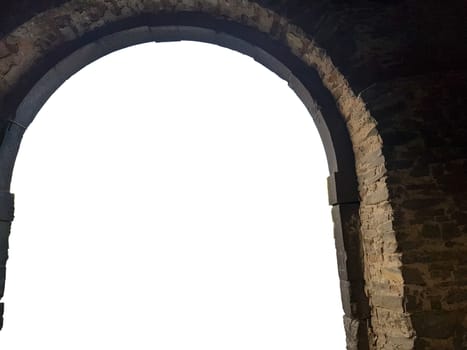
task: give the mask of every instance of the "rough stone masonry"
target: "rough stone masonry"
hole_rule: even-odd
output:
[[[3,0],[0,7],[0,297],[3,296],[10,226],[13,216],[13,196],[10,192],[11,173],[22,135],[40,107],[60,84],[81,67],[109,52],[139,42],[189,39],[213,42],[249,54],[285,79],[306,105],[316,122],[328,155],[330,172],[329,191],[335,225],[335,237],[348,349],[467,349],[467,2],[463,0],[444,2],[433,0],[398,0],[390,2],[375,0],[313,0]]]

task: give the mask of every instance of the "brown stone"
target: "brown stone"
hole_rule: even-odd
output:
[[[349,349],[448,349],[463,350],[467,347],[465,294],[467,255],[467,77],[466,63],[467,3],[463,0],[452,0],[449,4],[438,1],[321,1],[165,0],[117,0],[105,1],[75,0],[3,0],[0,6],[0,160],[0,191],[9,192],[13,163],[23,130],[12,136],[20,125],[29,125],[43,101],[78,68],[103,55],[98,48],[120,48],[141,35],[155,35],[143,40],[167,39],[176,40],[200,38],[200,28],[211,32],[209,40],[252,56],[287,81],[314,117],[328,155],[331,178],[335,178],[330,198],[334,206],[340,275],[345,280],[350,318],[345,319]],[[357,207],[350,216],[340,209],[346,206]],[[168,27],[165,32],[155,29],[162,24]]]
[[[414,325],[417,330],[417,334],[422,337],[431,338],[441,338],[445,339],[453,335],[455,331],[458,315],[456,312],[438,311],[426,311],[413,314],[413,319]]]

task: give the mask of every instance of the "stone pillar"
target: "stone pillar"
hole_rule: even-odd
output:
[[[369,350],[369,302],[364,290],[364,282],[362,264],[359,211],[360,206],[356,189],[356,178],[350,174],[344,174],[340,172],[335,172],[328,178],[329,200],[332,207],[332,214],[334,225],[334,236],[335,240],[342,301],[344,313],[344,326],[346,334],[348,350]]]
[[[6,268],[6,262],[8,258],[8,242],[10,231],[11,223],[13,219],[14,215],[14,197],[12,193],[6,192],[0,192],[0,300],[3,298],[5,286]],[[3,318],[4,304],[0,302],[0,330],[3,325]]]

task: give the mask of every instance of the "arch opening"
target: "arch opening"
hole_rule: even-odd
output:
[[[85,68],[86,70],[78,73],[56,92],[40,112],[39,120],[32,124],[33,129],[42,122],[45,129],[46,122],[59,134],[50,136],[46,143],[44,139],[43,144],[49,144],[34,151],[40,154],[52,154],[59,157],[39,157],[33,161],[37,162],[34,181],[29,182],[31,187],[26,187],[28,182],[17,184],[13,187],[18,193],[18,203],[31,202],[32,207],[35,200],[41,201],[45,194],[52,197],[47,211],[54,211],[55,221],[60,223],[66,216],[65,222],[73,222],[73,227],[64,227],[61,229],[56,229],[57,222],[51,225],[44,215],[37,215],[35,219],[30,215],[39,231],[44,231],[39,224],[40,218],[46,219],[44,225],[48,225],[52,231],[54,228],[56,232],[54,239],[59,242],[55,247],[64,246],[64,253],[51,252],[51,265],[45,269],[57,272],[63,279],[61,284],[73,284],[74,277],[67,278],[57,270],[57,267],[53,267],[53,257],[71,254],[76,247],[71,247],[67,254],[67,246],[76,244],[83,254],[86,251],[86,255],[95,255],[96,247],[89,247],[85,242],[81,246],[75,236],[86,236],[89,241],[92,237],[100,235],[105,230],[109,231],[110,237],[106,238],[116,240],[122,239],[116,229],[110,229],[99,223],[94,229],[88,220],[103,206],[99,198],[99,187],[109,196],[115,196],[114,189],[137,176],[138,183],[133,182],[131,192],[141,193],[147,191],[144,197],[150,196],[152,199],[148,202],[139,202],[138,197],[127,200],[124,193],[130,191],[118,191],[118,207],[111,209],[108,217],[105,209],[103,215],[109,222],[115,216],[119,218],[118,226],[128,225],[128,230],[136,241],[144,241],[140,235],[133,231],[147,231],[148,227],[153,230],[157,229],[148,224],[137,223],[130,219],[130,223],[125,223],[124,217],[129,216],[133,218],[141,217],[140,210],[146,216],[156,220],[163,220],[159,213],[166,211],[164,206],[172,207],[167,201],[173,200],[173,197],[179,198],[174,203],[178,211],[179,205],[181,208],[179,209],[189,220],[199,221],[201,216],[203,229],[184,228],[192,229],[198,238],[207,242],[208,240],[220,240],[212,233],[208,237],[203,230],[210,231],[206,221],[216,221],[216,215],[229,222],[229,227],[223,227],[221,234],[229,236],[228,242],[220,241],[220,244],[231,244],[236,247],[236,252],[225,251],[219,247],[219,242],[213,242],[212,247],[218,247],[215,264],[230,264],[222,259],[222,254],[230,255],[230,261],[233,261],[238,253],[242,258],[249,261],[249,270],[256,270],[258,275],[249,275],[247,266],[240,273],[247,276],[253,297],[256,294],[255,289],[260,289],[262,283],[270,289],[269,291],[265,288],[262,291],[262,298],[257,298],[256,304],[251,304],[247,306],[236,305],[249,315],[238,323],[246,323],[251,329],[255,329],[254,333],[260,333],[269,327],[269,336],[265,337],[271,344],[267,345],[268,348],[283,348],[284,346],[293,345],[298,348],[307,348],[308,346],[297,341],[301,338],[299,334],[291,335],[281,341],[285,342],[281,347],[276,336],[280,333],[280,329],[273,331],[274,324],[264,325],[265,321],[255,323],[262,326],[255,327],[248,320],[255,317],[257,306],[263,304],[265,299],[270,302],[267,308],[261,308],[262,313],[269,313],[270,318],[282,319],[282,328],[298,328],[303,333],[303,328],[310,328],[306,333],[316,339],[325,338],[326,331],[330,333],[326,337],[334,335],[337,338],[336,323],[342,327],[341,315],[329,318],[330,308],[337,306],[338,299],[330,300],[327,310],[321,309],[326,294],[330,295],[334,291],[337,291],[339,284],[335,283],[331,286],[326,282],[326,269],[311,268],[313,263],[317,267],[320,264],[336,264],[330,225],[321,228],[320,224],[331,218],[326,207],[325,191],[326,162],[323,153],[317,151],[322,150],[320,142],[316,134],[313,138],[311,132],[315,126],[298,100],[285,85],[282,90],[285,90],[282,97],[284,100],[290,101],[294,97],[294,103],[301,106],[290,105],[288,110],[282,109],[281,105],[274,103],[275,107],[268,106],[274,104],[264,94],[257,94],[256,98],[260,100],[256,103],[258,107],[253,112],[247,109],[238,109],[249,96],[255,96],[255,84],[259,89],[261,86],[255,82],[258,76],[261,78],[261,74],[253,75],[253,71],[241,72],[246,80],[250,76],[250,80],[245,81],[245,85],[252,85],[247,89],[250,92],[243,92],[241,96],[234,95],[236,90],[233,86],[229,90],[219,85],[217,90],[223,91],[214,97],[215,91],[206,89],[211,103],[202,102],[203,94],[193,99],[193,97],[184,98],[183,91],[193,91],[197,84],[190,84],[188,81],[193,81],[193,78],[185,82],[185,86],[180,86],[184,82],[173,77],[174,82],[162,80],[161,71],[147,72],[152,77],[143,77],[141,70],[135,68],[131,73],[123,71],[113,85],[116,85],[119,80],[121,85],[123,82],[121,81],[128,74],[136,76],[132,79],[128,75],[125,83],[126,87],[136,91],[136,84],[141,84],[138,91],[138,99],[141,105],[137,107],[131,103],[124,104],[118,101],[123,101],[127,95],[130,100],[131,92],[121,92],[119,89],[108,91],[101,97],[105,100],[97,102],[99,93],[106,88],[100,82],[114,77],[108,73],[102,76],[97,75],[112,57],[106,57],[103,61],[97,62],[97,68],[94,68],[94,64]],[[70,90],[79,76],[86,73],[88,77],[95,79],[94,91],[83,91],[87,86],[83,83],[75,89],[75,94],[79,92],[79,105],[90,105],[90,108],[84,108],[79,111],[69,111],[69,108],[77,109],[78,107],[72,99],[62,102],[67,108],[59,108],[60,95],[66,94],[66,90]],[[210,167],[204,163],[201,166],[192,166],[173,173],[173,161],[183,163],[197,163],[204,160],[199,160],[196,154],[214,152],[210,146],[215,146],[215,157],[208,160],[208,162],[214,159],[219,163],[217,167]],[[182,189],[173,189],[168,199],[161,192],[168,182],[167,178],[159,178],[160,174],[168,170],[173,177],[176,173],[183,174],[183,181],[174,184]],[[298,322],[292,318],[299,316],[280,310],[294,305],[292,298],[314,300],[311,308],[305,301],[304,305],[295,306],[296,309],[302,309],[300,313],[306,310],[306,318]],[[229,204],[224,202],[235,201],[234,194],[227,191],[229,187],[237,187],[232,193],[240,192],[246,201],[237,201],[237,206],[226,210],[229,212],[237,209],[238,213],[235,216],[222,214],[222,211],[217,214],[216,207]],[[70,145],[80,144],[77,139],[69,141],[73,134],[85,134],[86,144],[102,140],[101,145],[94,145],[88,153],[86,145],[82,145],[79,149],[71,149],[70,154],[63,155],[64,148]],[[145,255],[145,246],[151,251],[157,250],[157,256],[164,254],[164,248],[156,248],[159,245],[163,246],[163,241],[156,240],[155,243],[139,245],[137,243],[126,243],[142,254]],[[193,106],[193,110],[187,118],[181,116],[187,116],[191,111],[179,111],[174,107],[175,111],[163,105],[174,106],[178,99],[163,101],[175,91],[179,92],[178,100]],[[115,265],[120,266],[118,273],[121,273],[120,269],[128,272],[123,273],[125,280],[130,279],[138,285],[137,279],[130,278],[131,270],[138,274],[146,275],[134,268],[125,267],[128,264],[131,254],[125,254],[124,265],[117,261]],[[40,143],[40,138],[45,136],[43,130],[34,130],[37,139],[27,139],[34,135],[28,134],[23,142],[22,150],[38,147],[37,144]],[[190,146],[188,151],[186,146],[182,152],[176,154],[172,162],[164,162],[164,157],[160,157],[167,152],[165,150],[172,149],[175,145],[183,143]],[[308,215],[307,219],[315,222],[313,226],[308,225],[306,233],[298,226],[297,221],[304,215],[301,211],[319,211],[322,214]],[[184,209],[183,203],[195,200],[190,206],[209,206],[208,212],[212,213],[207,216],[202,213],[193,217],[193,209]],[[250,249],[269,251],[269,254],[258,254],[257,259],[265,260],[258,266],[257,262],[248,259],[249,252],[243,248],[251,243]],[[292,188],[291,179],[286,180],[292,176],[296,182],[306,182],[307,177],[311,187],[311,182],[320,181],[319,186],[309,188],[303,184],[303,188]],[[190,137],[198,128],[196,126],[201,123],[206,129],[212,123],[211,133],[201,136]],[[84,202],[83,205],[75,207],[67,203],[78,199],[81,192],[85,199],[92,193],[92,203]],[[15,166],[21,169],[15,169],[14,181],[22,172],[24,177],[30,180],[26,173],[25,160],[20,157],[21,162]],[[41,184],[36,199],[33,198],[26,200],[24,192],[21,194],[21,188],[33,192],[39,182]],[[152,188],[141,188],[139,182],[150,181],[161,183],[154,194]],[[251,146],[249,151],[239,150],[242,161],[238,164],[238,149],[246,146],[242,146],[243,143],[250,144],[255,139],[262,145]],[[200,66],[199,69],[205,72],[208,68],[214,70],[218,78],[223,65],[215,66],[215,61],[211,61],[210,67]],[[222,187],[222,197],[226,196],[230,199],[222,201],[217,195],[209,194],[208,187],[217,187],[219,192]],[[228,283],[232,289],[238,282],[227,270],[223,283]],[[238,302],[233,294],[216,301],[219,305]],[[316,192],[320,193],[321,210],[310,206],[311,198],[317,196]],[[124,56],[120,62],[137,62],[142,65],[141,59],[138,61],[138,54]],[[172,136],[163,142],[158,142],[155,146],[143,140],[160,139],[167,133]],[[178,131],[169,126],[169,130],[166,130],[169,120],[178,119],[178,126],[184,125]],[[281,240],[284,249],[295,249],[296,253],[287,255],[287,252],[274,245],[274,241]],[[246,191],[244,188],[248,182],[237,181],[239,179],[252,177],[249,181],[255,181],[255,186]],[[58,303],[69,298],[57,292],[63,289],[63,286],[59,286],[57,291],[53,291]],[[89,273],[83,278],[83,282],[89,281],[99,285],[99,279]],[[203,118],[206,109],[206,114],[212,109],[225,112],[213,117]],[[287,192],[295,191],[300,198],[308,203],[300,203],[304,207],[292,204],[298,199]],[[116,214],[125,203],[140,203],[135,206],[138,210],[131,210],[131,208],[123,208],[121,214]],[[112,180],[112,173],[123,172],[122,163],[125,168],[129,168],[129,174],[116,176],[119,180]],[[321,236],[323,238],[313,244],[309,241],[303,241],[304,236]],[[227,128],[219,120],[229,119],[228,127],[237,131],[225,134],[223,128]],[[78,271],[74,270],[78,279],[84,273],[79,271],[85,262],[76,257],[75,260],[79,265]],[[64,193],[66,188],[66,196],[56,197],[51,190],[54,187],[63,188],[59,193]],[[101,257],[106,259],[109,254],[111,258],[115,248],[113,242],[109,248]],[[303,155],[294,155],[298,148],[307,148],[305,152],[307,159],[299,159],[298,156],[303,157]],[[300,260],[305,265],[301,276],[297,276],[297,262]],[[279,294],[284,294],[282,301],[281,296],[271,290],[274,288],[280,289],[277,283],[287,284]],[[273,285],[264,275],[278,274],[278,280]],[[144,163],[154,163],[158,165],[151,171],[150,167],[143,167],[138,166],[142,159]],[[90,177],[101,185],[93,190],[86,178]],[[202,188],[202,193],[195,193],[196,198],[190,196],[190,189],[195,187]],[[283,83],[274,76],[262,85]],[[262,204],[250,205],[256,201],[259,194],[261,197],[271,197],[268,201],[258,202]],[[236,74],[225,74],[226,83],[239,84],[231,79]],[[262,219],[258,221],[245,218],[245,211]],[[211,178],[203,184],[202,179],[196,179],[197,172],[201,170],[203,179],[205,177]],[[273,206],[268,208],[261,208],[271,202],[281,205],[278,209]],[[208,55],[214,55],[216,51],[225,51],[213,48],[206,50]],[[185,68],[173,72],[185,77],[187,69]],[[208,289],[219,289],[218,284],[206,283]],[[241,222],[246,220],[248,222],[246,226],[237,227],[237,224],[233,220]],[[19,220],[25,220],[24,211],[20,213],[20,208],[17,211]],[[124,302],[131,308],[134,308],[135,300],[128,300]],[[192,236],[183,236],[192,245],[196,246]],[[266,231],[262,238],[255,235],[255,230]],[[282,240],[280,232],[274,232],[274,226],[282,226]],[[52,173],[53,164],[59,163],[61,158],[62,164]],[[178,51],[180,54],[184,52],[194,59],[189,49]],[[119,106],[115,112],[109,106],[113,102]],[[228,177],[229,173],[239,169],[237,176]],[[202,196],[214,196],[207,202],[202,201]],[[203,310],[209,310],[208,301],[204,301]],[[286,260],[298,259],[295,264],[288,264]],[[101,264],[95,262],[94,269],[102,269]],[[50,281],[44,289],[51,291],[49,285],[56,285]],[[337,271],[332,269],[327,273],[337,276]],[[329,254],[319,257],[320,252],[327,250]],[[80,218],[85,218],[83,227],[78,223]],[[85,295],[88,292],[86,287],[78,294]],[[209,249],[201,254],[202,256],[210,256]],[[188,69],[195,70],[194,62],[191,62]],[[192,257],[191,264],[196,265],[197,257]],[[146,261],[146,265],[156,267],[157,264]],[[90,327],[83,321],[82,331]],[[212,139],[208,138],[218,130],[219,134]],[[231,236],[240,236],[240,241],[236,242]],[[246,337],[241,330],[238,332],[239,338]],[[197,322],[207,322],[202,315]],[[99,154],[96,161],[90,153]],[[289,289],[295,289],[295,295],[290,295]],[[169,227],[170,236],[177,234]],[[22,242],[33,241],[34,235]],[[205,106],[202,111],[196,111],[200,105]],[[45,175],[42,177],[38,174],[43,168]],[[102,298],[100,292],[96,291],[96,298]],[[113,158],[116,158],[117,167],[113,167]],[[84,302],[79,298],[75,302],[76,305]],[[271,95],[270,97],[277,101],[279,96]],[[90,169],[80,174],[80,168]],[[216,322],[226,322],[221,316]],[[231,135],[230,143],[223,140]],[[153,60],[161,50],[153,53]],[[264,76],[272,75],[264,69]],[[210,86],[218,84],[210,79]],[[238,101],[238,107],[233,106],[233,101]],[[225,154],[225,160],[220,159],[219,155]],[[223,172],[221,168],[228,167],[228,172]],[[171,225],[174,225],[178,219],[173,218]],[[128,112],[120,115],[118,109]],[[162,120],[159,123],[153,123],[153,119]],[[60,151],[53,146],[61,144]],[[218,204],[211,207],[209,205],[212,201]],[[140,50],[139,58],[146,54]],[[158,79],[157,83],[151,83],[151,79]],[[246,158],[253,153],[256,154],[256,157]],[[69,189],[70,186],[77,187],[76,191]],[[254,225],[255,229],[249,229],[247,225]],[[157,317],[153,317],[148,323],[154,322]],[[287,144],[295,142],[297,144],[287,147]],[[195,228],[198,227],[200,223],[193,222]],[[275,266],[268,270],[266,264]],[[222,99],[222,95],[230,96],[230,98]],[[14,233],[20,228],[14,225]],[[141,320],[135,320],[135,324],[141,324]],[[55,329],[61,325],[49,325]],[[296,136],[288,135],[295,130]],[[129,133],[138,137],[124,136]],[[80,289],[79,283],[72,288]],[[318,179],[315,179],[316,173],[321,174]],[[274,191],[274,187],[285,188]],[[253,344],[256,341],[252,335],[251,340]],[[178,60],[178,67],[184,63]],[[147,302],[148,309],[151,308],[151,303]],[[216,60],[221,63],[222,56]],[[210,172],[218,173],[212,177]],[[245,347],[247,344],[234,345]],[[248,58],[242,57],[245,61],[250,61]],[[222,178],[222,181],[216,182],[216,179]],[[145,61],[152,60],[146,56]],[[241,170],[243,163],[246,169]],[[113,169],[113,171],[104,172],[108,169]],[[114,303],[119,301],[110,298]],[[114,65],[122,65],[122,63],[114,63]],[[38,255],[40,265],[41,254]],[[208,269],[210,264],[203,266]],[[60,211],[60,206],[66,210]],[[80,307],[86,308],[86,303]],[[88,90],[92,89],[88,83]],[[176,231],[183,231],[183,227]],[[210,298],[216,300],[215,295]],[[322,327],[317,334],[318,327]],[[203,348],[210,348],[204,344]],[[204,146],[198,147],[201,142]],[[123,310],[120,315],[126,314]],[[221,333],[220,330],[212,333]],[[225,152],[218,151],[223,148]],[[190,256],[189,251],[184,252]],[[93,324],[92,320],[86,322]],[[67,212],[72,212],[68,217]],[[183,271],[178,271],[183,276]],[[93,318],[98,318],[98,313]],[[217,79],[217,82],[225,78]],[[108,100],[105,96],[111,96]],[[127,125],[127,119],[131,125]],[[298,120],[304,120],[300,124]],[[164,200],[155,197],[163,197]],[[52,203],[60,203],[58,206]],[[210,292],[204,289],[204,293]],[[241,294],[242,287],[238,292]],[[125,329],[128,324],[123,325]],[[199,59],[197,64],[202,62]],[[55,104],[49,105],[52,101]],[[262,278],[259,273],[262,271]],[[258,279],[261,283],[255,282]],[[284,330],[284,333],[291,330]],[[197,106],[195,101],[199,101]],[[52,117],[54,120],[48,121]],[[259,121],[262,125],[257,125]],[[179,213],[174,214],[179,217]],[[276,220],[282,216],[281,220]],[[235,232],[230,232],[233,228]],[[63,317],[62,322],[66,322]],[[187,151],[190,155],[186,156]],[[319,263],[315,260],[320,259]],[[227,108],[221,107],[227,105]],[[176,55],[176,51],[172,55]],[[196,268],[192,272],[196,272]],[[215,326],[215,323],[210,328]]]
[[[329,181],[329,201],[333,206],[333,211],[342,296],[347,330],[348,342],[357,344],[358,348],[367,348],[368,301],[363,290],[363,276],[360,252],[358,210],[358,199],[354,160],[351,144],[344,121],[337,109],[334,100],[322,83],[318,74],[307,66],[281,44],[261,33],[237,24],[216,19],[206,19],[201,15],[183,15],[158,17],[157,25],[154,25],[154,19],[136,20],[139,25],[145,22],[146,26],[135,26],[134,20],[108,27],[104,30],[92,32],[81,40],[65,45],[54,51],[47,58],[47,63],[39,64],[31,73],[32,80],[23,82],[9,100],[5,110],[13,111],[5,129],[0,150],[0,157],[2,168],[0,183],[5,199],[6,207],[12,210],[12,197],[9,193],[13,166],[23,133],[47,98],[72,74],[90,62],[112,51],[135,44],[150,41],[167,41],[190,40],[214,43],[249,55],[286,80],[303,102],[314,119],[325,147],[330,174]],[[194,26],[192,22],[204,24]]]

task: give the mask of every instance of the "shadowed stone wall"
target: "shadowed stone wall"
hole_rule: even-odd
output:
[[[327,0],[306,1],[176,0],[15,0],[4,0],[0,7],[0,120],[4,120],[2,144],[0,148],[0,207],[2,252],[0,264],[4,266],[12,207],[9,185],[11,170],[22,133],[53,89],[77,68],[110,51],[91,49],[93,42],[123,48],[124,42],[99,41],[107,35],[122,30],[147,26],[137,34],[154,41],[152,28],[164,24],[200,26],[230,33],[258,46],[270,39],[270,53],[282,61],[294,74],[280,73],[303,100],[319,126],[323,122],[331,132],[330,141],[322,134],[330,163],[330,202],[333,206],[338,262],[349,349],[467,349],[467,106],[467,3],[462,0],[451,0],[449,4],[437,1],[349,1]],[[36,88],[32,97],[28,93],[46,73],[58,83],[52,87]],[[74,68],[60,63],[67,56],[82,47]],[[258,51],[245,49],[246,53],[260,60]],[[340,117],[344,129],[333,119],[331,115]],[[320,82],[306,83],[313,76],[317,76]],[[268,39],[256,39],[256,32]],[[306,92],[315,100],[306,100]],[[338,159],[333,163],[333,151]]]

